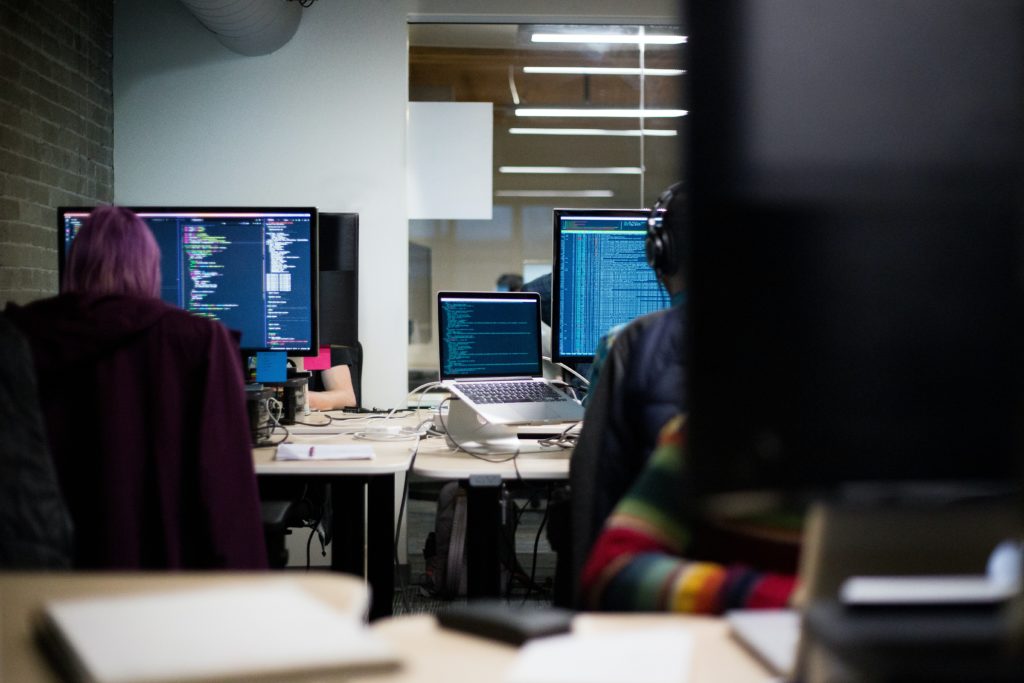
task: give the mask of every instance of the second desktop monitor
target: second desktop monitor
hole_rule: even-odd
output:
[[[552,355],[555,361],[579,363],[592,361],[599,338],[612,327],[667,306],[670,300],[645,259],[645,240],[649,211],[645,209],[555,209],[554,214],[554,244],[552,286]]]

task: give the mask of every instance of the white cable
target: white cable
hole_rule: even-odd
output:
[[[440,382],[428,382],[414,389],[408,394],[403,402],[406,407],[396,407],[391,410],[384,419],[388,420],[392,419],[392,415],[399,410],[409,410],[408,404],[416,394],[422,392],[416,408],[414,409],[417,417],[422,406],[422,398],[430,388],[442,386]]]
[[[549,357],[544,356],[542,359],[567,371],[576,377],[589,387],[589,380],[572,368],[565,364],[559,362],[555,362]]]

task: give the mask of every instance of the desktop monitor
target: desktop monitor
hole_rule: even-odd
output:
[[[551,318],[552,334],[552,357],[557,362],[579,363],[592,361],[599,338],[612,327],[667,306],[670,300],[645,259],[645,240],[649,211],[645,209],[555,209],[553,216],[553,253]]]
[[[210,317],[241,333],[240,345],[244,352],[279,350],[294,355],[315,355],[318,346],[317,309],[317,212],[315,208],[279,208],[132,207],[151,229],[161,250],[161,299],[196,314]],[[61,208],[58,212],[58,255],[60,276],[75,235],[92,208]]]
[[[691,226],[688,296],[688,465],[701,500],[723,499],[725,493],[756,492],[829,498],[860,483],[883,488],[1019,482],[1022,393],[1022,237],[1024,222],[1024,4],[1018,0],[868,0],[856,2],[809,0],[688,2],[689,58],[688,168]]]

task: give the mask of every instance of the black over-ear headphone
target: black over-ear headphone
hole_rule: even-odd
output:
[[[648,264],[659,276],[671,276],[680,268],[670,229],[664,225],[663,217],[666,210],[671,204],[676,194],[683,191],[684,183],[680,181],[673,184],[661,193],[651,210],[647,222],[647,233],[645,241],[645,251]]]

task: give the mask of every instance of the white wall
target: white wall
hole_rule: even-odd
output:
[[[125,204],[315,205],[322,211],[352,211],[360,213],[360,336],[364,345],[363,403],[369,406],[391,407],[405,396],[407,383],[407,228],[405,197],[405,140],[408,79],[406,4],[371,0],[321,1],[306,9],[296,36],[275,54],[246,58],[228,51],[176,0],[120,0],[115,4],[114,59],[115,201]]]
[[[115,201],[125,204],[214,204],[313,205],[324,211],[354,211],[360,213],[360,335],[365,348],[363,387],[364,405],[391,406],[404,397],[407,386],[407,238],[405,175],[406,108],[408,87],[407,18],[423,21],[464,20],[528,20],[642,23],[673,23],[679,4],[676,0],[518,0],[321,0],[305,10],[297,34],[283,48],[268,56],[244,57],[228,51],[176,0],[118,0],[114,10],[114,136]]]

